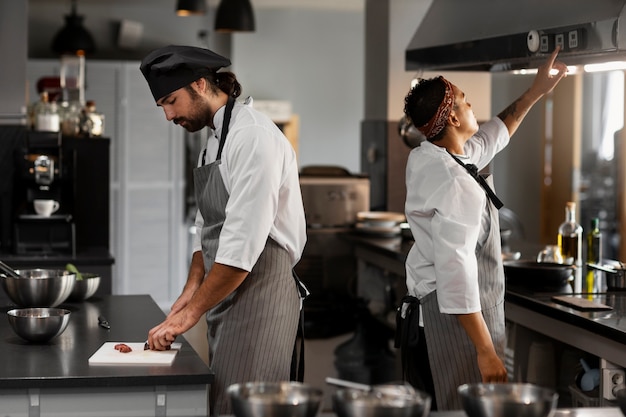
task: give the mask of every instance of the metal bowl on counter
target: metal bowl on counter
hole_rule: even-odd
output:
[[[7,312],[7,316],[11,327],[16,334],[27,341],[35,343],[43,343],[51,340],[61,334],[66,328],[69,322],[70,314],[69,310],[57,308],[26,308],[22,309],[13,309]]]
[[[237,417],[314,417],[319,411],[323,394],[322,390],[302,383],[282,381],[284,382],[250,382],[232,385],[228,387],[227,391],[231,399],[233,414]]]
[[[413,388],[408,385],[399,385],[389,384],[387,385],[375,385],[369,390],[365,390],[353,388],[345,388],[337,390],[333,396],[333,408],[338,417],[425,417],[430,411],[431,399],[429,395]]]
[[[562,288],[573,279],[573,274],[576,268],[574,265],[545,262],[539,262],[531,260],[516,260],[503,262],[505,276],[508,284],[535,290],[557,290]]]
[[[25,269],[15,271],[20,277],[8,276],[4,274],[0,274],[2,286],[6,293],[13,302],[22,307],[55,307],[64,302],[70,295],[74,286],[76,278],[74,274],[64,270],[42,269]]]
[[[92,273],[81,273],[80,279],[77,274],[73,288],[67,300],[70,301],[81,301],[86,300],[93,296],[99,287],[101,279],[100,275]]]
[[[463,408],[468,417],[488,417],[505,416],[528,417],[547,417],[552,415],[557,408],[558,394],[553,390],[528,383],[512,383],[490,384],[478,383],[474,384],[465,384],[458,387],[458,392],[461,398]]]
[[[615,392],[615,396],[617,400],[618,405],[623,415],[626,416],[626,389],[623,388]]]

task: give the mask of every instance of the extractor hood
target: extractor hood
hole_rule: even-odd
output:
[[[536,68],[557,45],[562,45],[559,59],[569,65],[576,65],[621,60],[626,60],[626,29],[625,0],[433,0],[406,50],[406,70],[504,71],[525,68]]]

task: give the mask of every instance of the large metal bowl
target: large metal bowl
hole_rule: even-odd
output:
[[[54,307],[64,302],[70,295],[74,286],[75,280],[75,274],[65,270],[39,269],[25,269],[16,271],[20,276],[19,278],[9,277],[1,275],[2,287],[11,300],[19,306],[24,307]]]
[[[27,341],[35,343],[44,343],[60,335],[66,328],[69,322],[70,310],[55,308],[26,308],[24,309],[14,309],[7,312],[8,321],[16,334]]]
[[[465,384],[458,387],[458,392],[461,398],[463,408],[469,417],[492,417],[505,416],[528,417],[548,417],[553,415],[557,407],[558,394],[553,390],[537,386],[532,384],[518,383],[486,384],[476,383],[478,384]]]
[[[233,414],[237,417],[314,417],[319,411],[323,394],[322,390],[302,383],[286,382],[250,382],[228,386],[227,391],[231,399]]]
[[[79,279],[77,276],[72,290],[68,298],[68,301],[81,301],[86,300],[93,296],[97,290],[100,284],[101,279],[100,275],[92,273],[81,273],[82,279]]]
[[[429,395],[406,385],[396,385],[391,384],[373,386],[371,390],[363,390],[352,388],[339,389],[333,395],[333,408],[338,417],[424,417],[430,412],[431,400]]]
[[[623,415],[626,416],[626,389],[622,388],[615,392],[615,396],[619,407]]]

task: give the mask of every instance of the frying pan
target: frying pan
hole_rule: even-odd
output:
[[[573,279],[573,273],[576,268],[574,265],[544,262],[538,262],[531,260],[516,260],[503,262],[505,276],[508,284],[535,290],[558,290],[562,288]]]

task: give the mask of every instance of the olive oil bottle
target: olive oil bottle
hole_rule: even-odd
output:
[[[573,289],[574,293],[578,293],[582,292],[582,237],[583,229],[581,225],[576,222],[576,202],[567,202],[565,209],[565,221],[559,226],[558,233],[558,238],[557,242],[562,254],[565,263],[577,266],[574,274]]]

